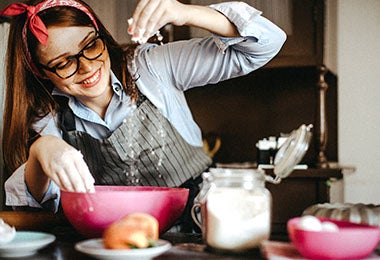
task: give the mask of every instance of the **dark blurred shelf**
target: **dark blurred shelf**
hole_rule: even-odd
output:
[[[287,178],[303,178],[322,179],[328,179],[333,178],[338,179],[342,179],[345,173],[346,172],[350,172],[354,171],[354,167],[343,167],[339,168],[330,168],[322,169],[318,168],[298,169],[293,171]],[[265,169],[265,172],[270,175],[274,175],[274,174],[272,169]]]

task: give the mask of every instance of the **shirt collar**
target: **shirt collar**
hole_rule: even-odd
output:
[[[103,120],[96,114],[94,113],[86,107],[73,96],[63,92],[57,88],[53,88],[52,95],[68,97],[68,105],[72,110],[75,115],[79,117],[90,121],[93,122],[104,125],[105,124]],[[114,94],[112,99],[119,99],[119,103],[123,101],[123,96],[125,96],[125,93],[121,83],[120,82],[111,70],[111,86],[113,90]]]
[[[113,90],[116,95],[118,95],[120,101],[122,100],[123,96],[123,87],[121,83],[113,72],[111,70],[111,85]]]

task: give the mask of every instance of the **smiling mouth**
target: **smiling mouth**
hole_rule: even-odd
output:
[[[99,79],[101,74],[100,73],[100,69],[98,69],[92,76],[82,81],[81,84],[90,85],[96,83]]]

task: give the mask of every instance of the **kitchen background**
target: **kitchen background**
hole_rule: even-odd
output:
[[[325,4],[324,39],[324,49],[323,62],[329,70],[337,79],[337,143],[335,148],[338,152],[336,160],[343,166],[355,166],[355,172],[345,174],[344,180],[333,185],[331,200],[337,201],[369,203],[380,204],[380,191],[378,187],[380,182],[380,161],[377,149],[380,145],[380,113],[380,86],[379,82],[380,60],[380,16],[380,0],[327,0]],[[92,0],[87,2],[97,11],[112,33],[119,39],[123,40],[127,26],[126,22],[133,10],[128,6],[134,6],[135,0],[114,0],[106,1]],[[5,25],[0,25],[0,68],[3,61],[5,33],[7,29]],[[17,1],[3,0],[0,3],[0,8],[4,8],[7,4]],[[0,71],[0,84],[3,91],[3,71]],[[286,26],[286,17],[281,22]],[[0,192],[0,199],[3,200],[3,192]],[[289,34],[289,28],[285,28]]]

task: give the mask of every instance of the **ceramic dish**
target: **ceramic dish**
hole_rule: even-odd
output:
[[[97,259],[104,260],[121,260],[123,259],[128,260],[147,259],[151,259],[165,252],[171,248],[171,243],[165,240],[158,240],[158,245],[155,247],[146,248],[142,249],[127,249],[123,250],[115,249],[107,249],[103,246],[103,242],[101,238],[91,239],[79,242],[75,245],[75,249],[80,252],[88,255]]]
[[[332,222],[338,226],[338,231],[316,231],[301,229],[298,224],[301,219],[302,218],[298,217],[289,220],[287,224],[288,233],[291,240],[296,249],[305,257],[309,259],[363,259],[370,255],[376,248],[380,239],[380,228],[376,226],[371,226],[362,224],[358,224],[345,221],[339,221],[331,219],[321,218],[317,218],[322,222]]]
[[[43,248],[55,241],[55,236],[51,234],[40,232],[18,231],[17,230],[15,238],[11,242],[4,244],[0,245],[0,257],[8,258],[15,257],[22,257],[29,256],[35,254],[38,250]]]

